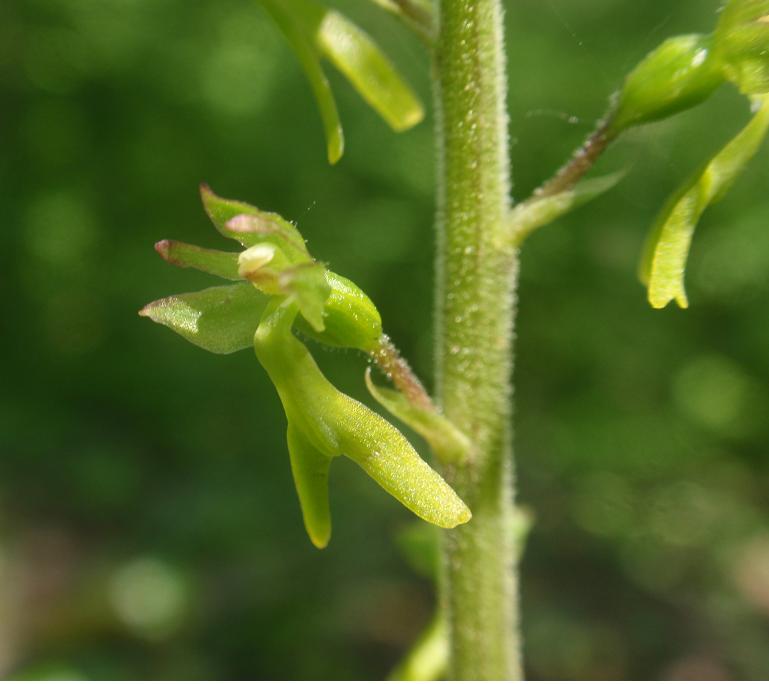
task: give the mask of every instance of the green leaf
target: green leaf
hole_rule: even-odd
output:
[[[460,463],[466,459],[471,447],[469,439],[442,414],[414,405],[400,391],[376,386],[371,377],[371,369],[367,367],[365,375],[366,385],[371,395],[388,411],[419,434],[427,441],[437,458],[444,463]]]
[[[615,186],[624,176],[624,172],[620,172],[583,181],[563,192],[552,195],[539,197],[535,195],[529,200],[513,207],[510,216],[509,223],[514,244],[519,245],[536,229],[549,224],[561,217],[603,194]]]
[[[445,481],[421,459],[409,443],[397,429],[367,407],[338,390],[325,378],[307,349],[292,333],[291,327],[297,312],[297,305],[273,300],[267,307],[254,337],[254,346],[257,357],[269,375],[279,394],[292,435],[299,434],[318,453],[329,459],[345,455],[354,461],[382,487],[418,516],[441,527],[450,528],[468,521],[472,515],[467,507]],[[315,491],[312,498],[317,502],[319,495]]]
[[[769,92],[769,0],[732,0],[723,10],[715,34],[715,48],[728,79],[736,84],[744,94],[751,95]]]
[[[750,123],[710,161],[677,191],[667,203],[650,234],[643,253],[640,268],[640,276],[643,283],[647,285],[649,302],[655,308],[664,308],[672,299],[685,309],[688,303],[684,285],[684,274],[693,232],[701,216],[708,206],[722,198],[742,170],[758,150],[769,128],[769,97],[755,101],[761,104]]]
[[[678,36],[665,41],[656,49],[647,55],[627,77],[618,97],[608,132],[611,137],[630,127],[665,118],[696,105],[707,99],[724,80],[720,61],[712,55],[712,36],[695,34]]]
[[[201,291],[171,296],[146,305],[139,314],[167,327],[194,344],[210,352],[221,354],[229,354],[251,346],[253,338],[268,299],[247,283],[205,289]]]
[[[312,260],[307,250],[303,237],[296,227],[276,213],[262,211],[255,207],[244,202],[222,198],[216,195],[207,185],[203,184],[200,189],[202,199],[205,210],[216,228],[223,236],[238,241],[244,248],[266,243],[274,244],[281,249],[292,263],[296,264]]]
[[[203,248],[182,242],[170,240],[162,240],[155,244],[155,249],[160,256],[170,264],[184,268],[192,268],[224,279],[236,281],[243,279],[238,270],[238,254]]]

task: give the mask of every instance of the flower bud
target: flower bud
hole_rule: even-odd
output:
[[[698,34],[673,37],[667,40],[651,53],[627,76],[624,85],[617,98],[615,110],[609,128],[609,135],[616,135],[627,128],[667,117],[696,105],[707,99],[724,80],[719,61],[712,56],[712,37]]]

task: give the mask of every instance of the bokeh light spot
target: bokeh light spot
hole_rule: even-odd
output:
[[[147,638],[153,639],[166,637],[174,631],[180,624],[187,602],[186,592],[183,580],[172,567],[157,558],[146,557],[131,561],[118,570],[111,581],[110,596],[113,607],[119,618],[126,626]]]
[[[735,554],[733,574],[735,583],[743,597],[754,607],[769,616],[769,535],[764,535],[747,541]]]
[[[96,238],[96,222],[88,203],[78,194],[64,190],[57,190],[41,196],[34,200],[28,210],[26,224],[26,240],[30,252],[49,266],[80,268]]]
[[[702,356],[696,358],[684,366],[674,378],[673,385],[674,400],[681,411],[692,420],[719,433],[729,436],[739,436],[744,433],[746,426],[742,418],[748,411],[751,392],[751,383],[741,369],[728,358],[717,356]]]
[[[632,524],[634,513],[634,497],[626,481],[614,474],[605,472],[597,472],[589,475],[581,480],[573,498],[573,511],[579,525],[587,531],[597,535],[608,536],[623,532]]]

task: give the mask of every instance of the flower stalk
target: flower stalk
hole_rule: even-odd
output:
[[[438,0],[435,7],[438,31],[434,60],[435,99],[437,124],[438,178],[436,320],[436,377],[438,402],[446,415],[471,442],[467,459],[444,467],[444,476],[473,511],[473,521],[443,535],[441,585],[441,600],[449,631],[449,679],[517,679],[521,677],[517,608],[517,585],[512,535],[509,528],[513,510],[513,474],[511,445],[513,330],[518,263],[517,252],[507,240],[510,193],[502,7],[500,0]]]

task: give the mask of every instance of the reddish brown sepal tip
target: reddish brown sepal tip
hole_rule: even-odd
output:
[[[170,240],[165,239],[155,243],[154,248],[157,253],[165,260],[168,261],[169,259],[171,244]]]

